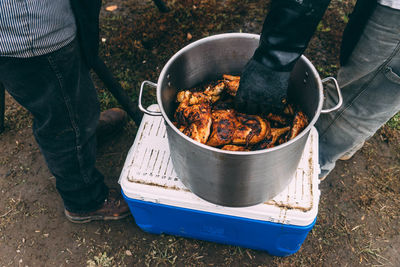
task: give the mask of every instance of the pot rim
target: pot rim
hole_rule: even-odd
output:
[[[210,41],[232,37],[240,37],[259,40],[260,36],[261,35],[249,33],[223,33],[205,37],[185,46],[172,56],[164,66],[157,81],[157,101],[164,119],[167,123],[176,133],[189,142],[199,147],[219,153],[230,155],[248,155],[261,154],[281,149],[295,142],[300,139],[310,131],[318,119],[322,109],[323,101],[323,87],[321,79],[313,64],[303,55],[301,55],[301,59],[309,66],[313,75],[312,76],[317,78],[317,84],[319,92],[319,101],[317,109],[313,118],[306,128],[301,133],[291,140],[272,148],[252,151],[234,151],[224,150],[203,144],[192,139],[184,134],[176,127],[171,122],[166,113],[162,104],[161,93],[161,85],[163,80],[167,78],[167,71],[169,68],[179,56],[196,47],[202,44]]]

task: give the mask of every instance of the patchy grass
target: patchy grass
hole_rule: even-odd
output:
[[[109,257],[106,252],[102,253],[99,253],[96,257],[95,255],[93,260],[88,260],[87,263],[87,267],[110,267],[114,266],[114,259],[113,257]]]
[[[400,130],[400,112],[398,113],[387,122],[387,124],[391,129]]]

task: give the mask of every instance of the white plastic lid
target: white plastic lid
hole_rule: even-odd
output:
[[[304,152],[295,175],[288,187],[273,199],[260,204],[248,207],[236,208],[221,206],[205,201],[189,191],[181,182],[174,171],[171,161],[165,125],[162,117],[144,115],[133,144],[128,153],[119,181],[124,194],[129,198],[143,201],[163,204],[171,206],[190,209],[251,219],[300,226],[306,226],[312,224],[317,215],[320,193],[318,176],[319,172],[318,157],[318,133],[314,127],[311,131]],[[148,110],[158,110],[158,105],[151,105]]]

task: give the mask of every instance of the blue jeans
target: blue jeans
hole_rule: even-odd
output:
[[[353,153],[365,140],[369,138],[383,125],[400,110],[400,11],[386,7],[378,5],[367,24],[362,35],[347,64],[341,67],[338,74],[338,82],[343,94],[344,102],[342,106],[338,111],[327,114],[321,114],[316,126],[320,136],[319,146],[320,150],[319,160],[321,167],[320,177],[326,176],[334,167],[337,160],[344,155]],[[325,104],[331,106],[338,101],[333,87],[328,87],[325,93],[326,97]]]
[[[103,175],[95,168],[96,144],[96,138],[95,134],[100,112],[97,94],[91,79],[89,71],[81,57],[78,42],[75,40],[59,50],[46,55],[29,58],[18,58],[0,57],[0,82],[4,84],[7,91],[24,107],[31,112],[34,118],[33,123],[33,133],[51,173],[55,176],[57,189],[63,199],[65,208],[72,212],[87,212],[97,209],[104,201],[109,190],[104,183]]]

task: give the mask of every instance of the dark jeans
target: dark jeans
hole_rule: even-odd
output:
[[[29,58],[16,58],[0,57],[0,82],[4,84],[7,91],[24,107],[31,112],[34,118],[33,125],[33,133],[50,170],[56,179],[56,187],[62,198],[66,209],[72,212],[85,212],[97,209],[103,202],[109,190],[104,183],[103,175],[95,168],[96,144],[96,138],[95,133],[100,111],[96,92],[90,76],[89,71],[81,57],[78,44],[76,40],[59,50],[46,55]]]

